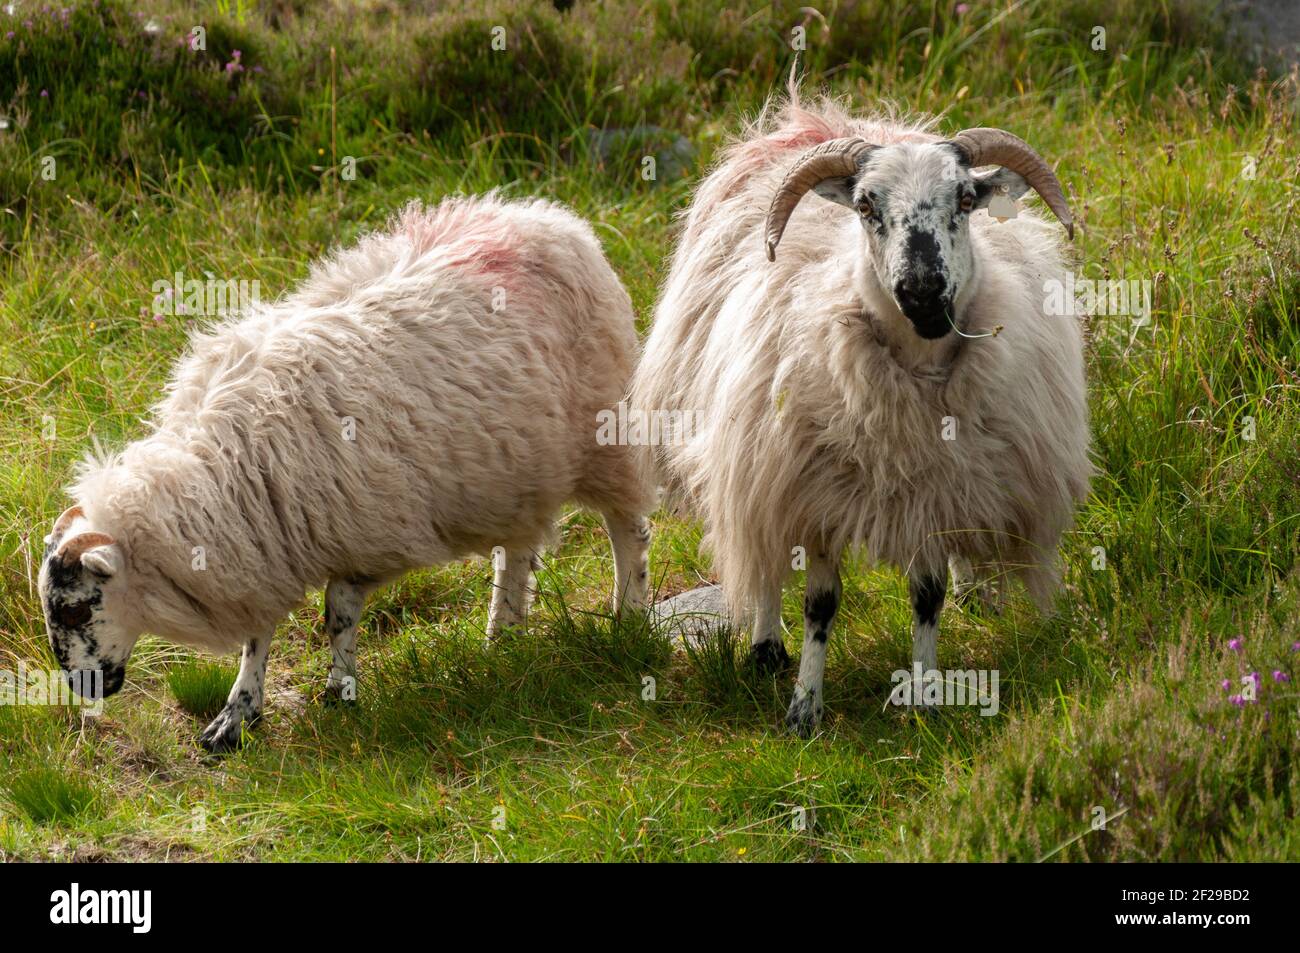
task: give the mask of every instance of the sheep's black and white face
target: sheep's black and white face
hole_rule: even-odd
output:
[[[948,143],[927,144],[897,144],[875,148],[862,158],[856,176],[826,179],[813,187],[820,196],[855,209],[865,230],[871,264],[882,287],[887,290],[920,337],[927,339],[941,338],[955,329],[954,307],[974,270],[969,231],[970,213],[986,206],[999,191],[1014,200],[1029,187],[1021,176],[1004,168],[976,177],[959,151]]]
[[[124,562],[120,546],[99,532],[78,531],[79,516],[66,526],[58,526],[47,539],[39,576],[39,588],[51,647],[72,688],[86,697],[101,684],[91,673],[101,672],[104,698],[119,691],[124,681],[126,662],[139,636],[123,620],[130,618],[123,568]]]

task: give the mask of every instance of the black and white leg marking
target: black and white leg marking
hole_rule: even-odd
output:
[[[754,623],[751,635],[750,663],[761,675],[769,675],[781,672],[789,667],[790,659],[785,646],[781,615],[782,603],[780,586],[776,585],[763,595],[755,609]]]
[[[615,581],[613,608],[615,615],[644,610],[646,606],[649,586],[648,573],[648,550],[651,536],[648,522],[643,517],[611,512],[604,515],[613,553]]]
[[[913,610],[913,670],[919,664],[923,674],[937,669],[937,648],[939,619],[948,586],[948,571],[946,566],[937,572],[916,571],[909,574],[909,595]],[[912,695],[916,700],[915,705],[920,705],[921,694],[915,686]]]
[[[251,639],[244,645],[239,673],[223,709],[200,735],[199,742],[206,750],[215,753],[231,751],[239,745],[244,725],[252,726],[260,719],[263,708],[265,673],[271,635]]]
[[[521,548],[494,552],[494,583],[486,634],[491,641],[499,638],[507,628],[524,624],[533,593],[532,574],[535,569],[540,568],[540,560],[532,548]]]
[[[346,580],[333,580],[328,584],[325,594],[325,627],[331,641],[332,662],[326,684],[327,697],[335,700],[356,701],[356,645],[357,627],[368,593],[373,587],[368,583]]]
[[[804,639],[798,676],[785,721],[790,730],[802,737],[810,737],[821,720],[823,710],[823,685],[827,643],[841,600],[842,586],[839,574],[839,554],[810,553],[804,607]]]

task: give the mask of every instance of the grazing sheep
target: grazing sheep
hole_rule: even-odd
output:
[[[334,653],[327,690],[342,695],[353,673],[356,627],[367,593],[411,569],[494,550],[495,581],[488,626],[490,636],[524,619],[536,556],[562,503],[574,499],[603,513],[613,546],[615,610],[645,605],[648,531],[643,516],[652,501],[629,447],[597,443],[597,414],[624,396],[637,346],[631,303],[588,226],[562,207],[545,201],[507,202],[491,195],[406,208],[395,225],[316,265],[298,291],[198,337],[172,377],[150,434],[109,459],[85,463],[70,493],[77,503],[59,518],[48,540],[39,581],[51,644],[64,671],[103,670],[105,695],[121,688],[128,656],[142,631],[219,652],[244,646],[240,671],[225,708],[201,735],[205,748],[227,750],[261,713],[266,659],[275,626],[313,587],[325,584],[325,618]]]
[[[795,88],[786,107],[769,110],[722,158],[695,192],[629,399],[642,413],[690,411],[699,425],[685,440],[666,441],[654,452],[661,480],[699,513],[731,613],[753,621],[751,659],[767,672],[787,665],[780,618],[782,584],[806,553],[805,640],[787,725],[806,736],[821,719],[826,642],[840,602],[839,560],[852,545],[907,570],[913,613],[913,656],[927,672],[936,668],[937,622],[949,580],[949,561],[982,579],[1014,571],[1043,606],[1058,582],[1055,551],[1091,475],[1081,334],[1073,318],[1046,313],[1044,284],[1067,276],[1061,246],[1051,225],[1024,211],[1002,224],[979,212],[996,196],[1004,208],[1032,186],[1072,233],[1071,217],[1058,181],[1038,154],[1010,133],[978,128],[944,141],[922,123],[853,118],[836,102],[801,105]],[[810,190],[828,201],[799,201]]]

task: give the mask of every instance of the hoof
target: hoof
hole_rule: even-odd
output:
[[[508,622],[489,626],[485,634],[484,645],[485,650],[491,650],[497,647],[508,645],[517,641],[523,630],[524,626],[523,622]]]
[[[349,676],[337,681],[331,679],[327,681],[321,700],[327,706],[345,705],[355,705],[357,696],[357,688],[355,679]]]
[[[790,657],[783,643],[778,640],[769,640],[752,646],[747,659],[748,665],[761,676],[770,676],[780,674],[788,670],[791,662]]]
[[[206,728],[199,737],[199,745],[210,753],[217,754],[233,751],[240,746],[243,727],[246,723],[250,727],[260,719],[260,713],[248,710],[240,706],[233,706],[228,704]]]
[[[938,706],[930,704],[924,700],[924,682],[918,684],[911,678],[895,685],[890,693],[887,706],[892,705],[907,711],[930,715],[937,711]],[[915,694],[912,692],[915,685]]]
[[[933,717],[939,711],[939,706],[928,704],[924,702],[919,701],[911,703],[905,704],[901,707],[907,712],[929,717]]]
[[[795,693],[785,717],[786,728],[798,737],[806,739],[811,737],[817,728],[822,716],[822,705],[815,692],[805,693],[802,688],[796,687]]]

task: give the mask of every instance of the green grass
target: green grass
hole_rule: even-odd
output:
[[[217,662],[189,659],[171,666],[167,672],[166,681],[168,688],[182,710],[196,717],[210,720],[222,709],[238,672],[237,666]]]
[[[36,767],[18,773],[4,782],[4,792],[14,808],[38,825],[71,821],[88,812],[96,802],[93,788],[86,782],[52,767]]]
[[[33,583],[43,535],[67,502],[62,487],[93,439],[110,446],[135,437],[185,339],[185,318],[153,319],[151,285],[177,272],[259,281],[266,298],[294,285],[316,255],[380,223],[407,199],[490,189],[561,199],[592,220],[646,325],[690,186],[721,141],[785,82],[792,26],[807,27],[806,87],[822,85],[867,109],[880,102],[945,113],[944,128],[991,124],[1019,131],[1056,165],[1073,198],[1080,274],[1154,282],[1152,324],[1098,315],[1086,327],[1097,480],[1062,548],[1067,581],[1053,617],[1041,618],[1018,595],[1000,616],[945,610],[940,667],[999,669],[1002,707],[995,718],[953,708],[923,719],[886,705],[891,673],[911,660],[906,584],[895,571],[855,561],[845,567],[845,600],[830,647],[824,730],[806,743],[781,732],[789,681],[755,678],[742,667],[743,632],[682,652],[643,624],[608,620],[609,548],[598,519],[570,512],[538,578],[543,592],[525,637],[484,649],[490,568],[480,559],[415,573],[373,598],[361,625],[357,705],[319,703],[329,660],[316,597],[284,622],[270,655],[268,710],[249,747],[214,766],[194,741],[230,677],[151,637],[135,650],[125,690],[96,718],[58,707],[0,707],[0,858],[133,859],[908,859],[1127,860],[1300,859],[1296,640],[1300,638],[1300,238],[1297,234],[1297,89],[1292,79],[1255,74],[1202,4],[1041,0],[1007,4],[844,3],[813,17],[796,4],[582,3],[566,14],[529,2],[475,11],[452,4],[368,3],[353,12],[307,0],[260,5],[243,19],[161,1],[137,17],[122,4],[73,5],[78,28],[0,26],[0,275],[0,665],[52,667]],[[710,577],[698,525],[657,513],[651,569],[663,594]],[[693,144],[693,166],[683,175],[643,180],[640,155],[680,136]],[[152,16],[174,44],[177,22],[209,25],[205,55],[182,55],[142,30]],[[593,134],[645,123],[666,131],[621,139],[601,153]],[[495,54],[482,28],[500,21],[521,46]],[[1250,671],[1263,677],[1256,702],[1229,702]],[[790,586],[784,618],[796,624],[802,596]],[[1107,27],[1107,51],[1090,48],[1092,26]],[[344,156],[357,158],[355,180],[339,174]]]

